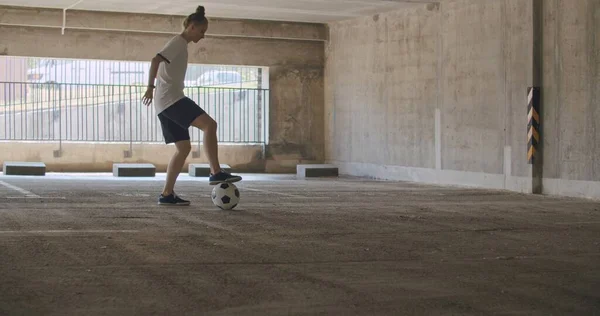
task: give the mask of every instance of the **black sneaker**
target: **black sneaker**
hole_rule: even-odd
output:
[[[218,173],[210,176],[209,181],[209,185],[214,185],[222,183],[230,183],[237,182],[243,179],[242,178],[242,177],[236,175],[232,175],[226,172],[222,171]]]
[[[173,192],[170,195],[166,196],[160,195],[158,203],[160,205],[167,205],[182,206],[186,206],[190,205],[190,201],[189,201],[182,199]]]

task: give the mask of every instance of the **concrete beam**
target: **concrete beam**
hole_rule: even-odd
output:
[[[140,33],[154,33],[175,34],[181,32],[184,16],[176,16],[122,13],[72,10],[67,10],[65,30],[92,30]],[[322,24],[287,22],[225,19],[209,17],[210,24],[206,37],[228,37],[261,38],[293,40],[325,41],[327,37],[326,26]],[[33,8],[6,6],[0,6],[0,25],[11,26],[22,26],[63,29],[63,11],[59,9]]]
[[[23,27],[15,26],[4,26],[0,24],[0,54],[15,56],[25,56],[51,58],[73,58],[140,61],[149,61],[157,51],[173,36],[168,34],[156,34],[76,30],[68,30],[66,35],[61,35],[60,29]],[[322,70],[324,57],[324,43],[316,41],[282,41],[274,39],[258,39],[225,37],[223,38],[208,38],[197,44],[189,44],[189,63],[255,66],[258,65],[272,67],[270,71],[274,72],[280,69],[292,68],[293,70],[314,68]],[[276,79],[271,73],[270,79]],[[295,82],[293,86],[300,87]],[[305,90],[298,88],[300,92]]]
[[[113,166],[113,176],[118,177],[154,177],[156,173],[156,168],[153,164],[145,163],[140,164],[132,163],[114,163]]]
[[[324,177],[336,177],[339,175],[338,171],[338,167],[332,164],[298,164],[297,167],[297,178]]]
[[[3,163],[3,174],[6,175],[36,176],[44,176],[46,172],[46,165],[42,162],[17,162],[7,161]]]
[[[189,164],[188,170],[189,176],[194,177],[209,177],[210,175],[210,165],[206,163],[207,164]],[[220,167],[223,171],[228,172],[230,172],[231,168],[229,165],[225,164],[221,164]]]

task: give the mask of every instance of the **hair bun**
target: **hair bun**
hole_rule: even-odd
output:
[[[204,6],[198,6],[196,10],[196,14],[200,14],[201,16],[205,16],[205,10]]]

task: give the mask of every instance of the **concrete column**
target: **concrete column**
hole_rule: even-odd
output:
[[[533,28],[532,47],[533,51],[532,56],[532,87],[537,87],[541,88],[543,85],[543,41],[544,36],[543,27],[543,17],[544,13],[543,8],[543,4],[544,0],[532,0],[533,4],[532,17],[532,30]],[[541,120],[539,130],[540,140],[536,149],[537,151],[532,167],[532,178],[531,189],[534,194],[543,194],[543,171],[544,135],[543,131],[546,127],[543,121]],[[543,120],[543,104],[541,96],[543,94],[543,90],[540,92],[539,117]]]

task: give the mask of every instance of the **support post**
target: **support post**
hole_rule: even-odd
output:
[[[532,0],[532,83],[528,90],[528,127],[527,131],[528,139],[528,163],[532,165],[532,183],[531,190],[533,194],[543,194],[543,159],[544,155],[543,136],[543,104],[542,100],[543,92],[543,38],[544,34],[543,29],[543,0]]]

